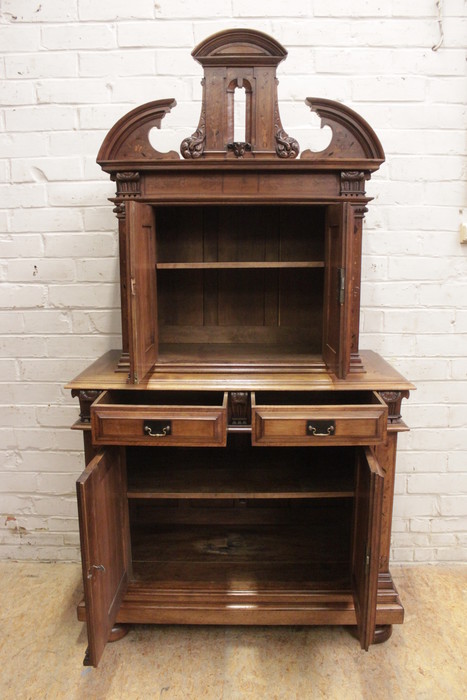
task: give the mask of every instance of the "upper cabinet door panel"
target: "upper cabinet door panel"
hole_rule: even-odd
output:
[[[361,647],[366,650],[373,641],[375,629],[378,584],[379,554],[384,475],[370,446],[360,449],[357,456],[354,523],[352,558],[352,584],[357,623]]]
[[[89,645],[84,664],[97,666],[101,657],[118,613],[120,605],[127,588],[129,560],[127,507],[125,498],[126,492],[123,451],[118,448],[110,448],[104,451],[100,451],[88,465],[77,481],[77,491],[80,527],[81,548],[88,640]]]
[[[127,287],[128,291],[128,312],[130,363],[130,382],[135,383],[140,382],[153,366],[157,358],[157,299],[155,257],[155,220],[153,208],[149,205],[133,201],[126,202],[127,233],[128,271]]]
[[[347,203],[330,205],[327,210],[325,232],[325,276],[324,299],[323,358],[329,370],[333,372],[340,378],[345,378],[349,369],[350,357],[350,339],[347,330],[348,325],[349,307],[347,296],[349,285],[346,277],[350,269],[347,263],[347,247],[346,243],[352,224],[352,207]]]

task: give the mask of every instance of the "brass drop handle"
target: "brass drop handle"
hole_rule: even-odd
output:
[[[308,421],[306,426],[307,434],[314,436],[323,436],[325,437],[333,435],[335,431],[335,425],[334,421]]]
[[[171,430],[170,425],[166,425],[162,430],[162,432],[156,433],[152,432],[152,428],[149,426],[145,426],[144,430],[147,435],[151,437],[165,437],[170,434]]]

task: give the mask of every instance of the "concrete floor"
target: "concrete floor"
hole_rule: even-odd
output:
[[[80,567],[75,565],[0,562],[0,700],[86,699],[165,700],[305,700],[310,699],[371,700],[465,700],[467,694],[467,567],[393,567],[392,572],[406,609],[406,623],[396,627],[388,643],[371,647],[368,653],[361,651],[357,641],[343,628],[295,628],[171,627],[135,626],[123,640],[108,645],[98,669],[81,666],[87,642],[85,626],[76,620],[75,608],[82,595]]]

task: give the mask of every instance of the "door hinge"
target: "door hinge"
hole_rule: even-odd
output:
[[[366,577],[369,573],[371,557],[371,551],[368,542],[365,548],[365,559],[364,563],[365,567],[365,575]]]
[[[131,278],[130,282],[131,294],[132,296],[136,296],[136,286],[135,279],[133,278]]]
[[[344,304],[345,292],[345,268],[338,268],[338,300],[340,305]]]

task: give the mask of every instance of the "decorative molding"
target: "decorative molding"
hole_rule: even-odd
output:
[[[152,160],[180,160],[180,155],[174,151],[162,153],[153,148],[149,140],[149,132],[155,127],[160,129],[162,120],[176,105],[175,99],[170,98],[155,101],[144,104],[126,114],[111,128],[102,144],[97,157],[97,161],[107,172],[112,170],[112,164],[118,162],[120,166],[126,162],[141,162],[145,163]]]
[[[362,171],[355,170],[357,171],[341,171],[341,177],[340,192],[341,196],[354,197],[365,195],[365,173]]]
[[[307,97],[306,103],[321,119],[321,126],[329,126],[333,133],[330,144],[321,152],[314,152],[308,149],[302,153],[301,159],[317,159],[328,158],[332,159],[357,158],[373,161],[369,169],[374,170],[384,161],[385,157],[381,143],[373,130],[365,120],[357,113],[351,109],[337,102],[328,99]]]
[[[125,172],[117,172],[112,174],[111,179],[116,182],[117,188],[116,195],[123,198],[135,197],[141,194],[140,173],[133,171],[129,171]]]

